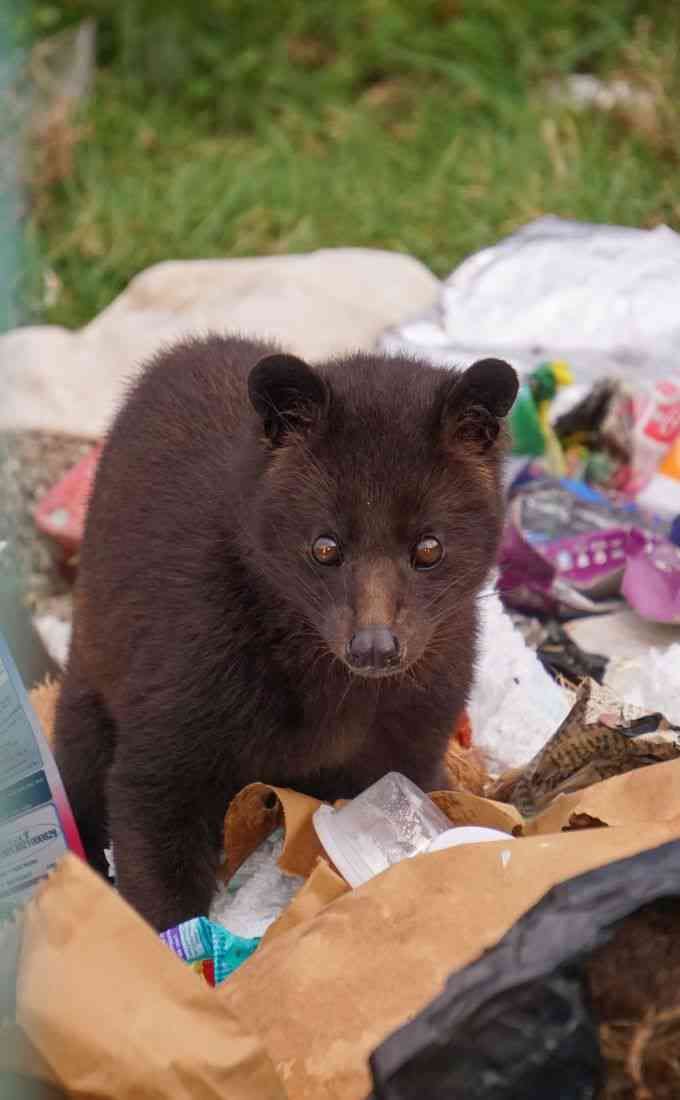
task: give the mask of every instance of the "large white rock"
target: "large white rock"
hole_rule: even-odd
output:
[[[441,288],[438,280],[418,261],[406,255],[384,251],[344,248],[298,255],[226,260],[169,261],[154,266],[136,276],[117,299],[81,331],[72,332],[57,326],[28,326],[0,336],[0,429],[39,429],[96,438],[105,430],[124,393],[126,383],[150,354],[188,332],[229,331],[276,339],[288,349],[314,360],[355,349],[373,350],[383,330],[431,308]]]

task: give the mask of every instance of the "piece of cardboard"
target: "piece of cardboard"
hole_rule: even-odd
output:
[[[545,835],[575,828],[595,827],[599,825],[622,826],[638,822],[672,821],[680,815],[680,758],[627,772],[568,793],[559,793],[540,814],[525,819],[513,805],[475,796],[466,792],[434,792],[431,797],[455,825],[477,825],[524,836]]]
[[[53,869],[64,852],[69,849],[84,858],[84,853],[75,820],[53,754],[43,733],[41,723],[32,707],[9,647],[0,632],[0,922],[4,922],[31,897],[36,884]]]
[[[513,806],[477,796],[466,791],[440,791],[431,793],[431,798],[449,818],[454,826],[474,825],[496,829],[510,834],[524,823],[520,814]]]
[[[225,817],[225,854],[224,877],[230,878],[263,841],[280,825],[284,828],[284,844],[278,863],[282,870],[288,874],[308,877],[322,851],[312,823],[313,814],[321,804],[318,800],[291,790],[255,782],[243,789],[232,801]]]
[[[524,824],[525,835],[556,833],[565,829],[582,826],[587,818],[594,824],[621,826],[653,822],[673,822],[680,819],[680,760],[674,760],[625,773],[571,794],[560,794],[540,815]]]

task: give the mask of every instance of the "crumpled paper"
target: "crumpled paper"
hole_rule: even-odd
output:
[[[577,876],[553,888],[508,931],[498,945],[449,977],[443,992],[419,1015],[390,1037],[370,1057],[376,1089],[370,1100],[421,1100],[426,1080],[428,1100],[541,1100],[555,1096],[568,1100],[592,1100],[593,1096],[634,1097],[638,1100],[675,1099],[680,1076],[677,1054],[678,1016],[677,979],[680,958],[670,917],[680,912],[680,844],[677,840]],[[649,1042],[654,1032],[666,1037],[664,1053],[658,1043],[655,1057]],[[636,996],[628,992],[626,967],[631,969]],[[617,1037],[618,1054],[612,1058],[612,1031]],[[643,1000],[638,992],[640,982],[647,982]],[[627,1057],[620,1038],[628,1038]]]
[[[441,989],[448,976],[486,953],[555,883],[680,837],[680,758],[639,768],[677,742],[677,732],[659,715],[638,717],[587,682],[570,717],[575,740],[554,738],[544,750],[562,778],[552,788],[536,759],[529,768],[530,817],[513,805],[460,790],[431,795],[453,824],[484,824],[514,835],[516,840],[465,846],[405,860],[353,892],[324,856],[311,820],[319,801],[297,793],[254,783],[239,794],[227,813],[225,879],[235,876],[254,850],[279,829],[285,832],[278,863],[282,872],[304,877],[304,885],[270,928],[257,952],[217,990],[211,990],[179,961],[112,889],[69,854],[26,907],[17,997],[17,1027],[0,1029],[1,1065],[54,1081],[71,1095],[112,1100],[146,1097],[168,1100],[220,1100],[225,1096],[250,1100],[364,1100],[371,1088],[369,1057],[387,1034],[421,1011]],[[610,769],[617,758],[619,775],[567,794],[569,777],[586,780],[588,744]],[[533,813],[543,796],[545,808]]]
[[[267,942],[216,994],[249,1029],[261,1036],[292,1100],[364,1100],[372,1088],[367,1060],[385,1034],[420,1012],[441,989],[447,977],[491,948],[526,910],[559,881],[677,837],[678,822],[641,824],[582,832],[561,833],[464,846],[403,861],[356,890],[350,890]]]
[[[281,865],[307,876],[305,885],[267,934],[257,953],[215,991],[181,963],[111,888],[70,854],[26,907],[17,999],[19,1028],[0,1029],[1,1065],[54,1081],[71,1095],[116,1100],[162,1097],[166,1100],[237,1100],[364,1100],[371,1088],[368,1058],[388,1033],[418,1013],[440,991],[447,976],[486,952],[554,883],[679,837],[680,760],[626,773],[575,794],[558,796],[527,828],[541,822],[540,834],[482,845],[468,845],[404,861],[353,892],[323,857],[311,823],[317,800],[256,784],[242,792],[228,826],[235,846],[225,874],[233,874],[268,834],[285,825]],[[432,796],[454,823],[490,824],[509,833],[523,821],[516,808],[460,791]],[[569,820],[584,807],[608,827],[575,832]]]
[[[680,727],[672,725],[661,713],[650,713],[641,708],[620,702],[611,690],[587,678],[579,689],[572,709],[555,734],[526,767],[503,778],[488,791],[490,797],[512,803],[525,818],[531,818],[547,807],[559,795],[579,790],[634,769],[680,758]]]
[[[75,855],[68,854],[26,907],[23,918],[23,941],[17,988],[17,1022],[53,1078],[72,1096],[135,1100],[158,1098],[184,1100],[285,1100],[286,1092],[261,1043],[217,998],[204,981],[180,961],[130,907]]]

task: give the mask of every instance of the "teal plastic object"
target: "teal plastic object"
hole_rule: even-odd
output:
[[[212,963],[215,986],[219,984],[239,967],[255,952],[261,941],[261,936],[249,939],[235,935],[222,926],[204,917],[196,917],[161,933],[161,939],[184,961],[192,965],[203,963]]]

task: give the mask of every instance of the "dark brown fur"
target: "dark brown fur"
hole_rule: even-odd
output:
[[[283,355],[262,368],[248,400],[250,370],[273,348],[241,340],[213,337],[183,343],[158,357],[143,374],[114,423],[98,470],[80,563],[72,650],[58,709],[55,750],[90,859],[101,869],[103,846],[112,836],[121,893],[159,929],[207,911],[213,891],[227,803],[242,786],[257,779],[331,798],[353,795],[394,768],[428,789],[440,783],[448,739],[471,686],[476,628],[475,598],[494,559],[502,517],[499,471],[503,434],[497,422],[514,398],[516,379],[508,365],[490,361],[461,376],[407,360],[358,355],[311,370]],[[345,657],[348,640],[359,627],[384,622],[399,636],[401,664],[388,674],[364,675],[348,668]],[[423,534],[436,534],[446,548],[438,568],[420,573],[411,568],[411,549]],[[331,532],[343,542],[344,562],[338,567],[318,566],[309,553],[314,538]]]

